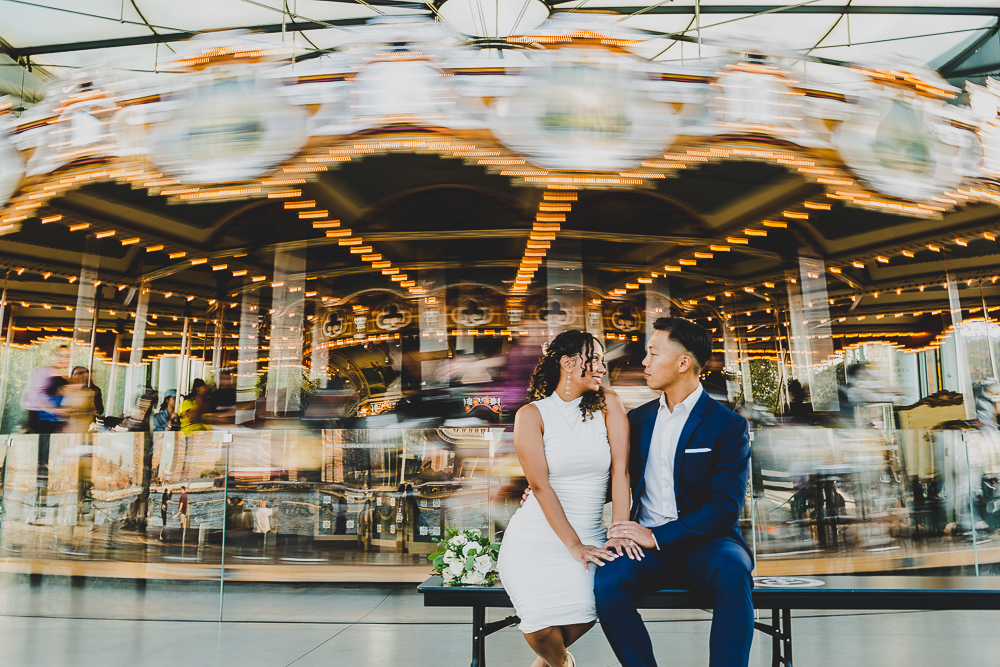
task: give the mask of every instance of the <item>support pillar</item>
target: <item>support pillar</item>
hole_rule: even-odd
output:
[[[212,374],[216,388],[220,386],[221,382],[222,360],[222,345],[224,328],[225,306],[220,299],[218,303],[218,315],[215,321],[212,361]]]
[[[798,275],[789,277],[788,287],[790,332],[789,343],[792,360],[792,376],[808,387],[813,410],[837,412],[840,408],[834,367],[827,363],[834,354],[826,279],[825,264],[822,259],[800,256]]]
[[[120,347],[122,343],[121,326],[119,325],[116,329],[110,372],[110,376],[108,394],[106,401],[106,416],[112,416],[117,417],[123,415],[121,403],[118,402],[117,395],[119,376]]]
[[[326,389],[328,382],[329,352],[323,332],[323,324],[324,320],[323,313],[324,309],[321,300],[317,298],[314,302],[314,315],[311,335],[312,341],[310,372],[310,381],[317,382],[320,389]]]
[[[276,251],[272,301],[270,349],[268,368],[267,399],[267,411],[272,414],[283,414],[301,410],[301,395],[303,336],[302,327],[304,311],[304,280],[305,258],[292,251]]]
[[[954,276],[949,270],[946,274],[950,311],[952,321],[957,363],[957,374],[960,390],[963,394],[966,419],[971,420],[976,419],[976,409],[969,360],[963,332],[963,322],[959,291]]]
[[[83,255],[81,270],[78,282],[78,295],[75,313],[73,333],[71,340],[71,352],[70,371],[74,366],[81,365],[87,367],[89,371],[92,354],[91,341],[94,327],[96,306],[95,299],[99,260],[99,256],[88,252]],[[85,242],[88,248],[97,241],[89,237]]]
[[[144,345],[144,340],[147,324],[147,315],[149,296],[149,290],[144,282],[138,289],[138,298],[133,325],[133,330],[125,396],[124,415],[129,413],[137,398],[143,394],[145,383],[145,375],[143,371],[142,356]]]
[[[237,364],[236,383],[237,397],[236,424],[252,421],[255,417],[257,374],[257,363],[259,348],[259,310],[258,306],[259,298],[257,292],[248,292],[242,297],[241,316],[237,353]]]
[[[4,412],[9,374],[9,369],[10,355],[13,339],[13,335],[15,316],[15,308],[11,305],[7,325],[6,336],[2,353],[2,357],[0,357],[0,433],[13,433],[13,426],[9,429],[3,428]],[[0,326],[2,326],[2,319],[0,319]]]
[[[586,314],[582,267],[580,239],[557,238],[548,253],[546,264],[547,277],[547,298],[544,310],[546,314],[545,327],[548,333],[546,339],[550,341],[561,332],[570,329],[581,329],[585,327],[583,320]]]
[[[653,333],[655,320],[662,317],[670,317],[671,309],[669,299],[670,292],[668,280],[662,277],[657,284],[649,283],[645,285],[645,340],[647,345]]]

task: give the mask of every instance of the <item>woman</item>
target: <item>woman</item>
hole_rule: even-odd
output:
[[[211,430],[211,426],[203,421],[203,414],[210,409],[209,400],[210,389],[203,379],[197,378],[193,381],[191,393],[184,397],[181,407],[180,429],[185,435],[197,431]]]
[[[625,540],[606,541],[601,522],[609,477],[611,482],[614,521],[627,521],[629,509],[628,446],[628,422],[623,404],[617,394],[600,388],[605,370],[600,342],[589,332],[573,330],[557,335],[532,373],[527,404],[516,413],[513,441],[532,493],[513,516],[503,537],[498,562],[499,575],[521,621],[519,628],[538,657],[532,667],[572,667],[576,663],[566,649],[590,629],[597,619],[593,586],[595,568],[626,553],[631,559],[644,556],[635,544]]]
[[[171,389],[166,392],[163,401],[158,412],[153,415],[150,421],[151,429],[154,432],[176,430],[175,422],[177,417],[176,412],[176,390]]]

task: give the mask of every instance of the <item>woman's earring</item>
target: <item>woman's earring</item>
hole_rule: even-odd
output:
[[[567,380],[565,394],[568,395],[570,394],[570,380],[569,376],[567,376]]]

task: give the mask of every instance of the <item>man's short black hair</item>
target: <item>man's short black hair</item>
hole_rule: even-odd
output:
[[[685,318],[675,317],[661,317],[656,319],[653,326],[655,330],[666,332],[672,340],[684,347],[694,358],[699,370],[706,366],[712,354],[712,344],[710,335],[706,329],[692,321]]]

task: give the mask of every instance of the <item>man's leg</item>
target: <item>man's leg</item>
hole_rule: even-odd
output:
[[[595,591],[598,617],[603,631],[622,667],[656,667],[650,636],[636,607],[636,600],[659,588],[666,570],[664,558],[655,552],[647,551],[645,557],[638,561],[621,557],[598,568],[595,577]]]
[[[685,555],[683,571],[687,576],[692,588],[710,593],[713,603],[713,616],[710,639],[710,667],[747,667],[754,630],[752,602],[752,589],[751,562],[748,554],[738,543],[730,538],[719,538]]]

